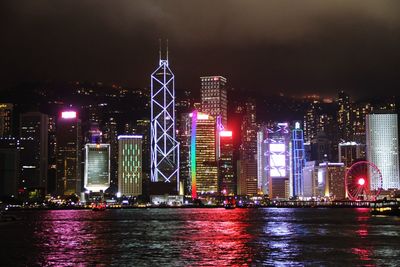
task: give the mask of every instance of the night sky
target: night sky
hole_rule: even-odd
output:
[[[323,1],[248,0],[244,1],[208,0],[156,1],[152,0],[74,1],[69,0],[61,1],[54,0],[14,1],[0,2],[0,90],[25,81],[39,80],[92,81],[114,82],[137,88],[148,87],[150,80],[149,76],[158,64],[158,38],[169,39],[170,63],[176,75],[177,90],[187,89],[199,91],[199,76],[217,74],[226,76],[232,87],[249,90],[288,94],[317,93],[334,96],[341,88],[358,97],[362,95],[400,94],[400,59],[400,1],[351,1],[347,0]]]

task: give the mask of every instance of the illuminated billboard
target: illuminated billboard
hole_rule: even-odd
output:
[[[285,154],[286,148],[285,144],[281,143],[270,143],[269,146],[270,156],[269,154],[270,160],[269,158],[270,166],[270,176],[273,177],[286,177],[287,173],[286,172],[286,156]]]
[[[61,118],[66,119],[73,119],[77,117],[77,115],[75,111],[65,111],[61,112]]]
[[[88,190],[95,192],[105,191],[110,185],[110,144],[86,144],[85,149],[86,156],[85,159],[84,187]]]

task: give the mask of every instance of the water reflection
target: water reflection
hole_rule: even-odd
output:
[[[110,263],[110,257],[105,253],[111,249],[107,240],[104,236],[107,232],[105,224],[96,224],[95,221],[99,220],[104,214],[91,211],[63,210],[57,211],[48,211],[44,219],[41,223],[41,227],[37,228],[34,233],[40,253],[37,258],[36,264],[40,265],[57,266],[67,266],[88,265],[105,266]]]
[[[186,224],[182,232],[181,240],[185,242],[185,247],[182,248],[181,254],[183,261],[189,265],[208,266],[230,266],[251,264],[253,257],[253,253],[252,249],[248,244],[254,237],[247,232],[249,214],[249,210],[245,209],[226,210],[224,209],[214,209],[212,210],[200,210],[192,215],[192,218]]]

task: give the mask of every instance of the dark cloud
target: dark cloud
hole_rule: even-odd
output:
[[[148,86],[150,73],[157,63],[158,38],[169,38],[170,44],[171,64],[176,73],[177,87],[197,90],[199,86],[199,76],[209,74],[221,74],[227,76],[232,86],[254,90],[263,90],[273,92],[281,91],[289,94],[303,92],[319,92],[330,95],[341,88],[362,96],[366,91],[393,94],[400,85],[398,77],[400,53],[400,1],[287,1],[283,0],[269,1],[260,0],[234,1],[154,1],[149,0],[137,1],[74,1],[2,1],[0,27],[1,41],[0,78],[3,85],[31,79],[90,80],[115,81],[139,87]]]

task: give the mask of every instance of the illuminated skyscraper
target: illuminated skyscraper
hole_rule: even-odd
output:
[[[161,50],[160,53],[159,67],[151,74],[151,163],[151,181],[171,184],[175,188],[174,192],[163,192],[166,193],[175,193],[179,192],[179,143],[176,138],[175,121],[175,98],[174,75],[169,67],[168,56],[168,51],[166,60],[161,59]]]
[[[398,126],[398,121],[397,114],[383,113],[375,113],[366,115],[366,130],[367,160],[373,163],[378,167],[382,174],[383,180],[383,189],[400,189],[399,172]],[[372,189],[378,189],[378,181],[372,179],[371,184]]]
[[[121,195],[130,196],[137,196],[142,194],[142,135],[119,135],[118,138],[118,191]]]
[[[232,131],[220,131],[219,135],[220,139],[220,156],[218,161],[219,187],[219,192],[223,192],[224,194],[231,195],[236,195],[236,183],[234,175],[233,154],[233,140]]]
[[[33,195],[40,196],[44,196],[47,191],[48,157],[48,116],[39,112],[30,112],[20,115],[20,144],[21,148],[20,153],[21,169],[20,188],[24,191],[29,192]]]
[[[57,193],[60,195],[80,194],[82,188],[81,171],[81,151],[82,149],[81,122],[75,111],[63,111],[58,119],[56,128],[57,146],[56,162],[57,172]]]
[[[12,125],[13,117],[12,119],[13,109],[13,104],[7,103],[0,103],[0,138],[4,137],[8,137],[12,136]]]
[[[214,118],[206,114],[195,111],[192,114],[191,136],[190,149],[190,163],[192,194],[192,198],[197,198],[198,194],[214,194],[218,192],[218,171],[216,157],[216,123]]]
[[[243,118],[241,126],[241,142],[239,154],[239,158],[237,174],[238,186],[238,194],[243,195],[256,195],[258,192],[258,181],[257,158],[257,135],[256,112],[256,103],[254,99],[249,99],[244,103]]]
[[[350,99],[349,95],[342,91],[339,94],[337,102],[338,102],[338,111],[337,115],[339,136],[339,140],[348,141],[353,141],[352,134],[351,112],[351,106]]]
[[[110,186],[109,190],[114,193],[116,193],[118,188],[118,150],[117,129],[117,125],[116,120],[112,117],[110,117],[106,122],[104,128],[102,139],[104,143],[106,143],[110,144]]]
[[[291,174],[290,143],[291,138],[288,123],[276,123],[274,126],[267,129],[267,134],[265,142],[266,144],[266,165],[269,190],[269,196],[272,198],[289,198],[290,192],[290,183],[289,179]]]
[[[84,181],[84,188],[92,192],[104,192],[110,185],[110,144],[85,144],[85,158]]]
[[[295,127],[292,131],[292,148],[293,153],[292,157],[293,163],[293,196],[304,196],[304,184],[303,169],[305,165],[305,155],[304,144],[303,131],[300,126],[300,122],[295,122]]]
[[[318,165],[317,169],[318,177],[316,193],[316,196],[320,197],[324,197],[328,198],[332,200],[341,200],[345,199],[345,183],[344,179],[345,175],[345,167],[343,163],[335,163],[325,162]]]
[[[222,123],[225,127],[227,124],[227,92],[226,87],[227,79],[221,76],[207,76],[203,77],[200,77],[201,81],[201,108],[203,113],[208,114],[214,117],[221,116],[222,120]]]

